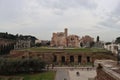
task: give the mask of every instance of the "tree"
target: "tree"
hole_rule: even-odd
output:
[[[115,41],[115,43],[120,43],[120,37],[117,37]]]
[[[18,73],[16,74],[23,73],[27,73],[36,72],[40,71],[45,68],[46,64],[45,62],[38,58],[31,58],[17,59],[9,59],[11,58],[8,59],[4,58],[6,59],[0,58],[0,75],[5,75],[14,74]]]
[[[95,42],[99,42],[99,36],[97,36],[97,41]]]
[[[90,42],[90,47],[93,47],[95,43],[96,42]]]
[[[111,42],[106,42],[105,45],[107,45],[111,44]]]

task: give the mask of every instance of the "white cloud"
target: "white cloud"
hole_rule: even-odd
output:
[[[76,34],[80,36],[82,36],[88,34],[95,37],[98,35],[99,35],[105,40],[112,40],[116,35],[117,37],[119,33],[120,17],[119,12],[120,14],[119,5],[120,0],[109,0],[109,2],[104,0],[59,0],[0,0],[0,30],[5,32],[7,31],[11,33],[18,33],[29,34],[34,35],[41,39],[50,39],[52,35],[52,32],[63,31],[63,30],[66,26],[69,30],[69,33],[72,34]]]

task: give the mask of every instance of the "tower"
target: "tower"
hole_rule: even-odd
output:
[[[66,28],[64,29],[65,37],[65,43],[66,43],[65,47],[69,46],[68,45],[67,36],[68,38],[68,29]]]
[[[65,36],[67,39],[68,33],[68,29],[66,28],[64,30]]]

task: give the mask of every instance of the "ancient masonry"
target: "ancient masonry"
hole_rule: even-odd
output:
[[[48,52],[38,52],[26,51],[14,50],[12,51],[11,51],[9,56],[7,57],[12,58],[18,58],[16,59],[21,58],[33,58],[34,57],[39,58],[44,61],[50,64],[53,63],[59,64],[63,63],[66,64],[73,63],[77,64],[82,63],[93,63],[94,61],[93,56],[92,58],[92,53],[89,53],[89,56],[88,53],[81,53],[83,52],[75,53],[71,53],[73,54],[66,52],[62,51]]]
[[[119,66],[117,62],[112,60],[96,60],[95,63],[97,62],[98,63],[98,66],[96,72],[97,72],[97,75],[96,77],[95,80],[120,80],[120,69],[119,69]],[[97,61],[98,61],[98,62]]]
[[[65,28],[64,32],[61,32],[53,33],[51,41],[51,46],[54,47],[90,47],[91,43],[95,42],[94,41],[94,38],[91,37],[87,35],[82,37],[81,39],[79,36],[75,35],[68,35],[68,30],[69,29]]]
[[[68,30],[69,29],[65,28],[64,32],[60,32],[54,33],[53,34],[51,42],[51,46],[54,47],[79,47],[80,45],[79,44],[80,40],[79,42],[79,37],[76,35],[69,35],[68,37]]]

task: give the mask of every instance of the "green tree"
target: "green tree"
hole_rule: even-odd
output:
[[[115,41],[115,43],[120,43],[120,37],[117,37]]]
[[[96,42],[99,42],[99,36],[97,36],[97,38]]]

